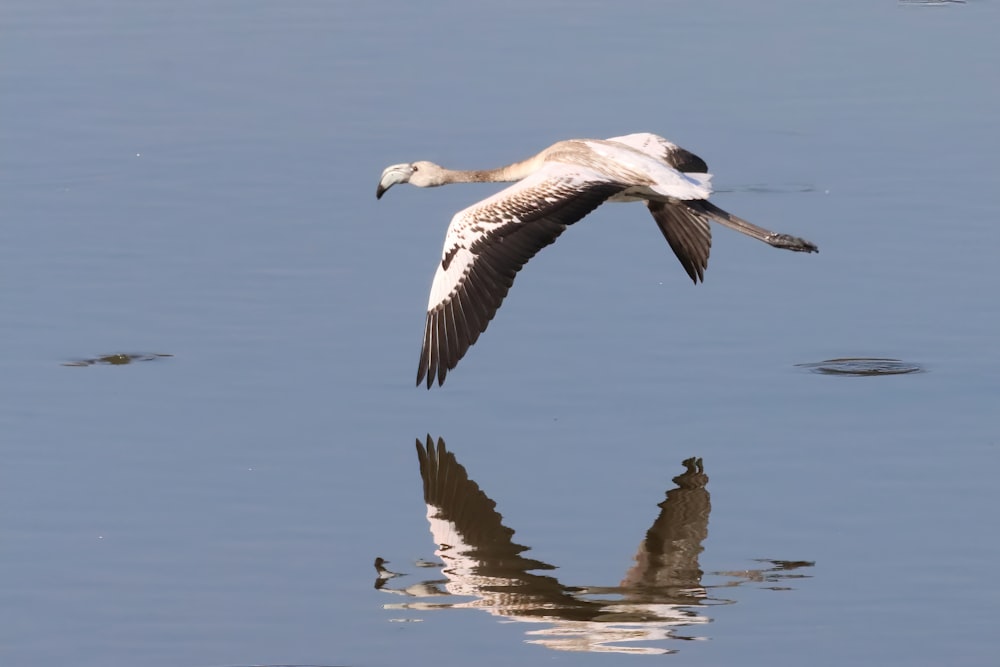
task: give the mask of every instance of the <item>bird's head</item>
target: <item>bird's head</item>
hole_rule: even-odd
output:
[[[377,200],[392,186],[399,183],[409,183],[418,187],[430,187],[443,185],[444,170],[440,166],[428,161],[416,161],[418,162],[398,164],[387,167],[383,172],[376,191]]]

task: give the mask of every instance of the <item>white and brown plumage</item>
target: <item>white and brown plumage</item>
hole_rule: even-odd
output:
[[[711,502],[701,458],[684,460],[685,473],[673,478],[676,488],[668,489],[657,517],[640,542],[634,563],[618,586],[568,585],[555,576],[556,566],[529,556],[530,547],[514,542],[515,530],[506,525],[495,501],[473,479],[440,437],[435,443],[428,434],[426,442],[416,441],[427,519],[443,577],[434,579],[437,589],[429,592],[429,586],[400,588],[382,585],[381,591],[435,597],[429,605],[416,601],[411,607],[480,609],[508,621],[547,625],[529,631],[531,642],[559,650],[640,653],[663,653],[667,650],[644,642],[668,640],[678,628],[711,622],[700,607],[713,602],[703,584],[699,561],[708,532]]]
[[[639,133],[605,140],[577,139],[557,142],[529,159],[496,169],[477,171],[450,170],[425,161],[392,165],[383,171],[376,193],[378,199],[394,184],[407,182],[423,188],[462,182],[518,182],[455,215],[447,229],[442,258],[432,283],[416,385],[425,379],[430,389],[436,376],[439,386],[487,326],[501,305],[521,267],[542,248],[552,243],[567,228],[607,201],[645,201],[657,225],[693,282],[703,281],[711,244],[710,220],[779,248],[803,252],[818,252],[817,246],[803,239],[763,229],[710,204],[711,178],[704,160],[655,134]]]

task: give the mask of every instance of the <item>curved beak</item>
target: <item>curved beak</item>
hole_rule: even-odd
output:
[[[376,194],[378,200],[389,188],[398,183],[404,183],[408,182],[414,170],[410,164],[399,164],[390,166],[383,171],[381,178],[377,187]]]

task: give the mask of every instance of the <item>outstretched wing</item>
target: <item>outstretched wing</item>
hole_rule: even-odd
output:
[[[611,181],[602,173],[577,165],[549,162],[532,175],[496,194],[456,214],[447,231],[442,258],[432,283],[416,383],[426,380],[429,389],[436,376],[439,386],[492,320],[513,283],[516,274],[539,250],[555,241],[567,226],[583,218],[611,196],[627,188],[627,184]]]

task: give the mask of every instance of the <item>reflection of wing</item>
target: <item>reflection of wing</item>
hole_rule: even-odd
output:
[[[707,537],[709,516],[711,508],[709,491],[705,488],[708,481],[701,458],[691,458],[684,461],[686,471],[672,480],[678,487],[668,491],[665,500],[659,504],[661,512],[647,533],[635,556],[636,564],[630,569],[621,585],[628,588],[667,587],[676,591],[700,587],[702,572],[699,566],[699,557],[703,549],[702,544]]]
[[[551,627],[529,633],[541,638],[530,640],[560,650],[638,653],[666,653],[670,650],[645,646],[626,646],[622,642],[645,642],[671,638],[674,627],[708,622],[688,607],[699,604],[699,597],[682,591],[654,592],[643,591],[637,596],[629,588],[583,589],[565,586],[553,577],[532,572],[554,566],[521,555],[529,548],[513,542],[514,531],[504,525],[494,503],[468,475],[440,438],[436,443],[428,436],[426,443],[416,441],[429,524],[438,549],[435,553],[442,560],[446,591],[452,595],[470,596],[474,599],[443,606],[438,596],[429,608],[445,606],[481,608],[492,614],[523,622],[550,623]],[[424,608],[418,603],[401,605],[408,608]]]
[[[429,523],[444,577],[401,588],[382,581],[381,592],[405,596],[406,602],[385,608],[416,610],[452,608],[476,608],[509,620],[535,624],[528,641],[556,650],[650,654],[671,653],[675,650],[659,643],[669,640],[699,638],[695,636],[677,637],[675,630],[712,621],[700,613],[708,601],[731,602],[709,597],[700,582],[702,574],[698,561],[707,532],[710,503],[702,461],[698,457],[684,461],[685,472],[673,479],[677,487],[668,490],[657,517],[639,548],[635,563],[619,587],[569,587],[550,576],[532,571],[542,569],[551,570],[554,566],[522,556],[528,547],[513,542],[514,530],[505,526],[495,504],[471,478],[440,438],[436,443],[428,436],[426,442],[416,441]],[[727,574],[737,579],[722,586],[738,586],[747,581],[777,582],[789,577],[805,576],[785,571],[813,565],[807,561],[767,561],[768,569]],[[381,558],[375,564],[380,576],[387,571]]]
[[[424,490],[424,497],[433,538],[442,551],[450,551],[476,559],[476,570],[495,570],[500,562],[509,574],[537,569],[555,569],[552,565],[539,561],[523,558],[518,555],[529,548],[511,541],[515,531],[502,524],[502,516],[495,509],[496,505],[467,474],[466,470],[446,448],[443,440],[439,438],[436,447],[429,435],[425,447],[418,439],[416,444]]]
[[[576,597],[555,578],[531,572],[535,570],[552,570],[555,566],[520,555],[529,548],[512,542],[514,531],[502,524],[502,517],[495,509],[496,504],[469,478],[465,469],[446,448],[442,438],[435,445],[429,435],[426,444],[416,441],[428,518],[433,538],[438,547],[436,554],[444,563],[443,572],[448,579],[446,586],[449,593],[479,598],[463,605],[488,609],[491,613],[526,620],[555,616],[563,618],[590,618],[599,611],[599,605]]]

